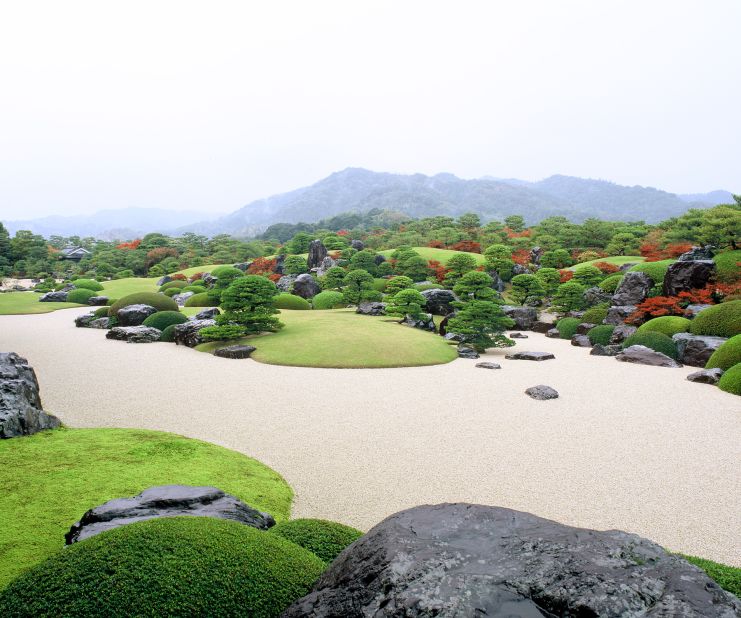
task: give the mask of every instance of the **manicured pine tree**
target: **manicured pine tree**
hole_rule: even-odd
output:
[[[488,301],[473,300],[463,304],[455,316],[448,321],[448,331],[462,335],[467,343],[473,346],[477,351],[482,352],[491,347],[509,347],[516,343],[502,334],[505,330],[514,326],[515,322],[504,314],[500,304]]]
[[[426,299],[418,290],[411,288],[406,288],[399,291],[395,294],[387,305],[385,310],[387,315],[397,315],[402,317],[402,319],[408,316],[414,319],[418,319],[425,313],[423,309],[426,303]]]

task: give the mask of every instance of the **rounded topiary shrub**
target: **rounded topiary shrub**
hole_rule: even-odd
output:
[[[599,304],[586,310],[582,317],[582,322],[598,325],[602,323],[607,316],[609,308],[608,304]]]
[[[276,534],[270,534],[237,522],[214,518],[187,517],[159,518],[123,526],[69,546],[39,565],[30,569],[0,593],[0,615],[5,617],[74,616],[122,618],[129,616],[233,616],[276,617],[292,603],[305,595],[324,569],[325,564],[313,554]]]
[[[607,293],[614,294],[618,287],[624,276],[623,272],[618,274],[611,275],[603,280],[598,284],[598,287]]]
[[[587,335],[591,344],[596,345],[594,344],[608,345],[609,343],[615,327],[612,325],[598,325],[588,331]]]
[[[211,275],[217,278],[230,278],[244,276],[244,272],[230,265],[223,265],[215,268],[211,271]]]
[[[108,317],[109,315],[110,308],[107,306],[103,306],[94,310],[93,313],[97,319],[98,318]]]
[[[741,363],[741,334],[729,339],[718,348],[710,357],[705,367],[708,369],[715,368],[719,368],[725,371],[737,364]]]
[[[717,281],[724,283],[732,283],[741,280],[741,250],[733,250],[717,254],[713,259],[716,265]]]
[[[562,339],[571,339],[575,335],[578,325],[583,322],[580,319],[567,317],[568,318],[563,318],[556,323],[556,327]]]
[[[77,289],[86,289],[98,292],[104,289],[102,285],[98,281],[91,279],[80,278],[73,281],[73,283]]]
[[[78,288],[70,291],[67,296],[67,302],[83,304],[87,304],[88,299],[92,297],[97,295],[97,292],[86,288]]]
[[[726,337],[732,337],[741,333],[741,300],[735,300],[710,307],[700,312],[692,321],[690,328],[691,333],[697,335],[704,335]]]
[[[214,306],[214,301],[210,297],[209,293],[200,293],[192,296],[185,300],[185,307],[210,307]]]
[[[633,271],[643,272],[653,281],[654,285],[662,285],[666,273],[670,265],[674,263],[677,260],[670,259],[653,262],[646,262],[635,265],[628,270]]]
[[[622,344],[623,348],[627,348],[633,345],[641,345],[647,347],[664,354],[676,360],[678,356],[677,346],[672,339],[666,335],[658,332],[648,331],[650,332],[637,332],[626,339]]]
[[[329,290],[321,292],[312,298],[312,304],[314,309],[319,310],[326,310],[344,307],[345,306],[343,294],[336,291]]]
[[[666,335],[670,337],[675,334],[682,333],[689,331],[691,320],[678,316],[664,316],[651,319],[646,322],[638,328],[638,332],[658,332]]]
[[[384,293],[388,284],[388,279],[380,278],[374,278],[372,286],[374,290]]]
[[[174,342],[175,330],[177,324],[171,324],[164,329],[160,337],[160,342]]]
[[[281,293],[276,296],[274,301],[275,307],[279,309],[296,310],[307,310],[311,308],[310,303],[305,299],[299,296],[287,293]]]
[[[179,289],[185,288],[188,284],[188,281],[176,280],[175,281],[171,281],[164,284],[159,288],[159,292],[165,292],[166,290],[174,288]]]
[[[270,529],[270,533],[281,536],[311,552],[326,563],[330,563],[348,546],[363,535],[361,531],[339,523],[318,519],[298,519],[280,523]]]
[[[741,395],[741,363],[738,363],[726,371],[721,377],[718,383],[719,388],[724,391],[737,395]]]
[[[202,285],[197,285],[191,284],[181,289],[181,292],[186,292],[190,291],[196,294],[203,293],[207,292],[207,288]]]
[[[172,297],[182,292],[182,289],[178,288],[169,288],[163,291],[164,294],[169,297]]]
[[[180,324],[188,321],[187,317],[178,311],[161,311],[148,316],[144,321],[142,325],[155,328],[159,330],[164,331],[168,326]]]
[[[137,304],[143,304],[152,306],[158,311],[178,311],[179,308],[176,302],[163,294],[152,292],[140,292],[128,295],[118,300],[111,305],[110,316],[116,316],[119,310],[127,306]]]

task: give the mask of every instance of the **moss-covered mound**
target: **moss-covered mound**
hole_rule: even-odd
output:
[[[741,280],[741,250],[727,251],[719,254],[714,257],[715,265],[716,263],[717,281],[724,283],[732,283]]]
[[[70,291],[67,296],[67,302],[83,304],[87,304],[88,299],[92,297],[97,295],[97,292],[86,288],[79,288]]]
[[[232,279],[236,277],[244,276],[245,272],[230,265],[223,265],[215,268],[211,271],[211,275],[217,278],[228,278]]]
[[[343,294],[337,291],[329,290],[321,292],[312,298],[312,304],[314,309],[319,310],[326,310],[343,307],[345,306]]]
[[[614,326],[610,325],[598,325],[588,331],[587,335],[591,344],[596,345],[594,344],[608,345],[614,330]]]
[[[690,329],[691,333],[697,335],[704,335],[726,337],[733,337],[741,333],[741,300],[735,300],[710,307],[700,312],[692,321]]]
[[[109,315],[110,308],[107,306],[103,306],[95,309],[93,312],[96,318],[101,318],[108,317]]]
[[[175,281],[171,281],[164,284],[160,286],[159,291],[162,292],[166,291],[166,290],[174,288],[179,289],[185,288],[188,284],[188,281],[176,280]]]
[[[127,306],[137,304],[144,304],[149,305],[160,311],[179,311],[177,303],[163,294],[152,292],[139,292],[125,296],[117,301],[110,307],[110,316],[116,316],[119,310]]]
[[[173,287],[174,288],[169,288],[165,290],[164,290],[163,294],[170,298],[176,295],[181,293],[181,289]]]
[[[327,563],[332,562],[341,551],[363,535],[361,531],[339,523],[317,519],[297,519],[283,522],[270,529],[270,533],[278,535],[308,550]]]
[[[607,293],[614,294],[623,278],[625,274],[621,273],[618,273],[611,275],[603,280],[598,284],[598,287]]]
[[[740,363],[733,366],[722,375],[718,384],[720,389],[736,395],[741,395],[741,363]]]
[[[630,336],[622,344],[623,348],[627,348],[633,345],[641,345],[647,347],[664,354],[676,360],[678,357],[678,353],[676,345],[672,339],[668,336],[658,332],[650,331],[648,332],[637,332]]]
[[[299,296],[287,293],[281,293],[276,296],[274,301],[275,305],[278,309],[297,310],[306,310],[311,309],[310,303],[305,299]]]
[[[706,365],[706,369],[719,368],[726,371],[736,364],[741,363],[741,334],[731,338],[720,346],[710,357]]]
[[[163,329],[160,338],[160,342],[170,342],[170,343],[174,342],[175,330],[177,324],[172,324]]]
[[[163,332],[168,326],[181,324],[187,321],[188,317],[178,311],[161,311],[148,316],[144,321],[142,325],[155,328]]]
[[[631,271],[636,271],[645,273],[652,281],[656,285],[660,285],[662,284],[667,271],[670,265],[676,261],[672,259],[653,262],[645,262],[637,264],[629,269]]]
[[[193,294],[198,294],[207,292],[207,288],[203,285],[198,285],[192,284],[185,287],[180,291],[185,292],[189,291],[195,293]]]
[[[78,289],[87,289],[96,292],[103,290],[103,285],[99,282],[92,279],[81,278],[73,281],[73,285]]]
[[[388,279],[380,278],[374,278],[372,286],[374,290],[384,293],[388,284]]]
[[[610,305],[606,304],[600,304],[590,308],[585,311],[582,317],[583,322],[597,325],[601,324],[607,316]]]
[[[208,293],[200,293],[192,296],[185,300],[185,307],[211,307],[215,304],[213,300]]]
[[[678,316],[664,316],[651,319],[646,322],[638,328],[638,332],[658,332],[666,335],[670,337],[675,334],[688,332],[691,324],[691,320]]]
[[[556,323],[556,327],[562,339],[571,339],[575,335],[578,325],[583,322],[580,319],[567,317],[568,318],[563,318]]]
[[[154,616],[235,616],[276,617],[295,600],[306,594],[326,565],[310,552],[276,534],[270,534],[233,521],[198,517],[177,517],[156,519],[123,526],[70,546],[22,575],[0,594],[0,615],[6,617],[69,616],[103,617]]]

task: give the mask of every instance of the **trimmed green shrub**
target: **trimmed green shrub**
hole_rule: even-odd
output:
[[[206,283],[201,279],[197,279],[190,282],[191,287],[192,286],[198,286],[206,288]]]
[[[705,367],[708,369],[715,368],[719,368],[725,371],[737,364],[741,363],[741,334],[729,339],[718,348],[710,357]]]
[[[148,316],[144,321],[142,325],[155,328],[162,331],[169,326],[183,323],[189,320],[184,314],[177,311],[161,311]]]
[[[77,289],[86,289],[91,290],[97,292],[103,290],[103,286],[97,281],[90,279],[81,278],[73,281],[73,283]]]
[[[310,303],[305,299],[299,296],[287,293],[280,293],[275,298],[274,304],[277,309],[297,310],[306,310],[311,309]]]
[[[87,304],[88,299],[92,297],[97,295],[97,292],[86,288],[80,288],[69,291],[67,298],[67,302],[83,304]]]
[[[176,302],[163,294],[152,292],[140,292],[128,295],[118,300],[111,305],[110,316],[117,316],[119,310],[127,306],[137,304],[144,304],[152,306],[158,311],[178,311],[179,308]]]
[[[718,385],[721,390],[737,395],[741,395],[741,363],[738,363],[726,371],[721,377]]]
[[[598,325],[588,331],[587,335],[592,346],[596,344],[608,345],[609,343],[615,327],[612,325]]]
[[[636,271],[644,273],[653,281],[654,285],[662,285],[666,273],[670,265],[674,263],[677,260],[670,259],[654,262],[645,262],[637,264],[630,268],[629,271]]]
[[[385,292],[388,283],[388,279],[378,278],[374,278],[372,286],[373,286],[373,289],[379,292]]]
[[[186,516],[154,519],[131,524],[100,534],[70,546],[23,574],[0,593],[0,615],[5,617],[74,616],[121,618],[146,614],[153,616],[225,616],[248,615],[256,618],[277,616],[293,602],[305,595],[324,569],[325,564],[313,554],[277,534],[271,534],[237,522],[215,518]]]
[[[686,318],[678,316],[662,316],[656,318],[650,319],[638,328],[638,332],[658,332],[666,335],[670,337],[678,333],[688,332],[692,321]]]
[[[702,311],[692,320],[690,328],[691,333],[697,335],[704,335],[726,337],[733,337],[741,333],[741,300],[735,300],[710,307]]]
[[[321,292],[312,298],[312,302],[314,310],[326,310],[343,307],[345,306],[343,294],[340,292],[330,290]]]
[[[177,324],[171,324],[164,329],[160,337],[160,342],[174,342],[175,326],[176,328]]]
[[[567,317],[568,318],[563,318],[556,323],[556,327],[562,339],[571,339],[576,334],[577,326],[583,321],[579,319]]]
[[[181,293],[183,291],[179,288],[175,287],[171,288],[169,288],[163,292],[164,294],[165,295],[169,297],[174,297],[173,296]]]
[[[208,293],[200,293],[192,296],[185,300],[185,307],[210,307],[214,306],[214,302]]]
[[[650,331],[648,332],[636,332],[625,340],[622,345],[624,349],[634,345],[641,345],[647,347],[664,354],[676,360],[678,356],[677,346],[672,339],[666,335],[659,332]]]
[[[215,268],[211,271],[211,275],[217,278],[232,278],[237,277],[244,276],[244,272],[230,265],[223,265]]]
[[[575,266],[573,280],[583,285],[587,288],[595,286],[606,277],[599,268],[591,265],[585,265],[576,267]]]
[[[429,283],[417,283],[413,286],[420,291],[423,291],[431,289],[443,289],[443,286],[439,284]]]
[[[715,581],[721,588],[736,595],[741,598],[741,568],[729,566],[698,557],[680,554],[687,561],[705,571],[709,577]]]
[[[601,324],[607,316],[609,305],[605,303],[596,305],[586,310],[581,318],[583,322],[597,325]]]
[[[280,523],[270,529],[269,532],[280,536],[311,552],[326,563],[330,563],[348,546],[363,535],[361,531],[339,523],[318,519],[297,519]]]
[[[182,293],[190,291],[196,294],[203,293],[207,292],[207,287],[200,285],[195,285],[191,284],[181,289]]]
[[[625,274],[621,273],[618,273],[611,275],[603,280],[598,284],[598,287],[607,293],[614,294],[623,278]]]
[[[107,306],[103,306],[94,310],[93,313],[97,319],[98,318],[108,317],[109,315],[110,308]]]
[[[164,292],[169,289],[175,288],[177,289],[181,289],[187,286],[189,282],[180,280],[174,280],[176,281],[171,281],[164,284],[159,288],[159,292]]]
[[[741,266],[737,265],[741,263],[741,250],[733,250],[720,253],[713,258],[716,265],[717,280],[722,283],[732,283],[741,280]]]

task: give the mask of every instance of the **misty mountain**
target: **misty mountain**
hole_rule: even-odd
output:
[[[734,202],[733,196],[731,192],[723,190],[717,190],[706,193],[686,194],[678,194],[678,197],[684,201],[689,202],[699,202],[710,203],[714,205],[723,203],[724,204],[733,204]]]

